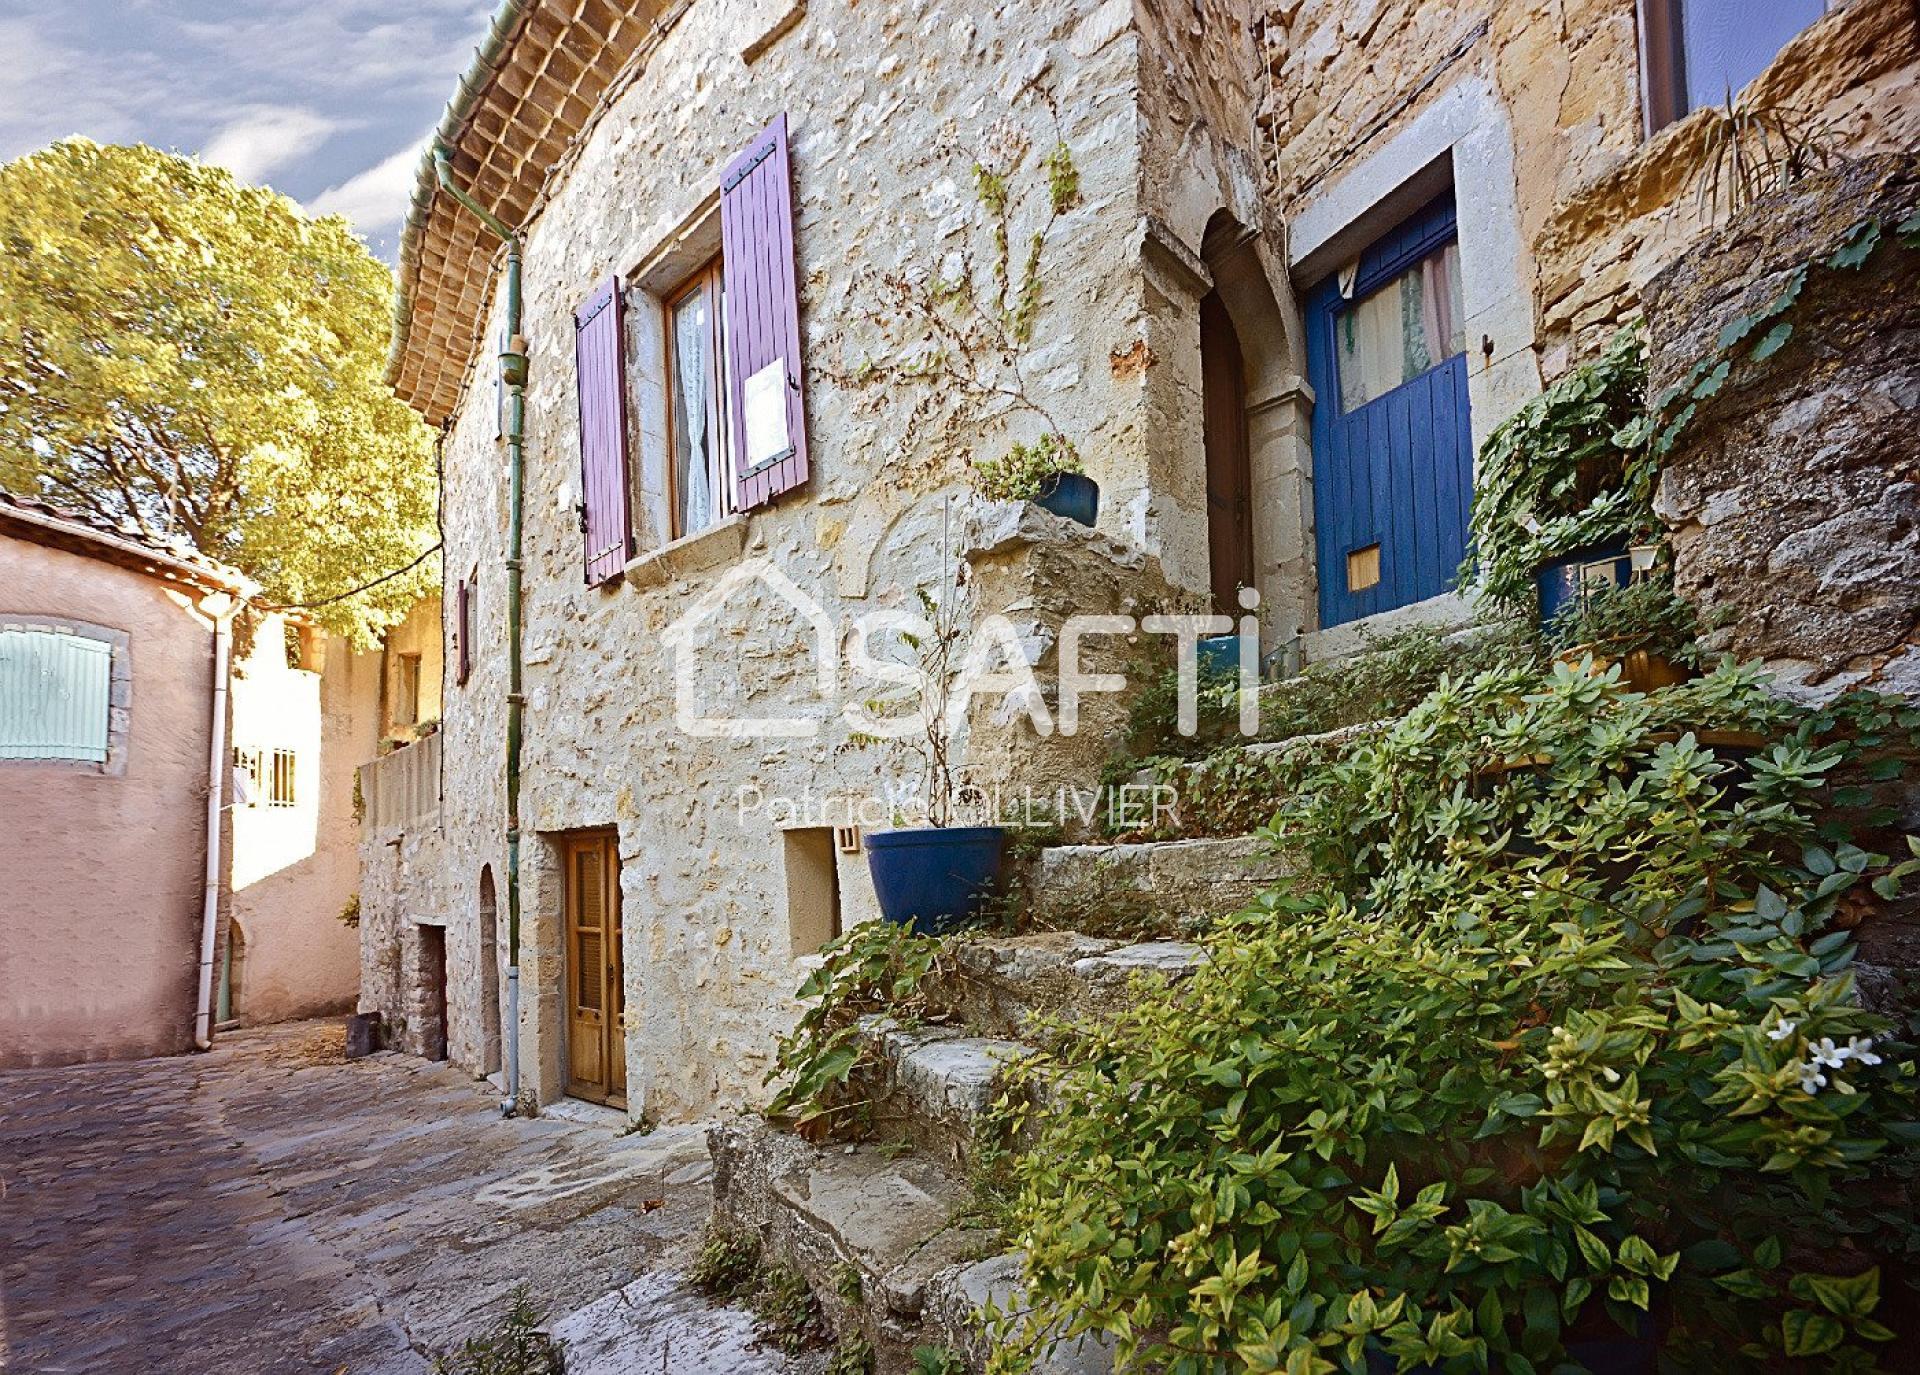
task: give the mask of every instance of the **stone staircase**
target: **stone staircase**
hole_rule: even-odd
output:
[[[1017,1297],[1018,1256],[1003,1253],[980,1208],[971,1177],[994,1144],[986,1116],[1006,1091],[1006,1067],[1030,1053],[1042,1018],[1069,1010],[1083,1015],[1116,1006],[1135,976],[1179,980],[1203,958],[1200,946],[1178,941],[1123,942],[1066,931],[965,939],[921,988],[931,1002],[957,1010],[947,1024],[908,1027],[884,1015],[868,1018],[861,1030],[871,1054],[855,1082],[873,1105],[872,1141],[815,1144],[754,1117],[712,1128],[714,1227],[723,1235],[758,1237],[763,1263],[790,1266],[804,1278],[830,1327],[843,1339],[856,1332],[873,1346],[875,1375],[912,1371],[915,1347],[945,1348],[978,1371],[987,1355],[977,1319],[990,1298],[1004,1306]],[[1055,1349],[1035,1368],[1047,1375],[1105,1375],[1113,1367],[1104,1346],[1087,1339]]]
[[[989,1300],[1004,1308],[1018,1299],[1019,1256],[1004,1252],[973,1182],[996,1149],[1023,1144],[995,1139],[991,1110],[1008,1091],[1007,1068],[1045,1042],[1050,1017],[1097,1018],[1120,1010],[1137,978],[1183,980],[1206,956],[1191,936],[1295,876],[1295,867],[1253,836],[1175,836],[1162,840],[1056,846],[1041,851],[1019,874],[1022,935],[973,934],[958,939],[919,987],[927,1005],[943,1010],[944,1021],[921,1025],[873,1015],[860,1028],[866,1052],[851,1084],[871,1113],[871,1139],[855,1143],[812,1143],[755,1117],[712,1128],[714,1229],[721,1236],[758,1238],[763,1264],[789,1266],[804,1279],[827,1324],[843,1343],[857,1335],[871,1344],[875,1375],[914,1371],[916,1347],[944,1348],[977,1372],[987,1357],[978,1317]],[[1105,1345],[1086,1339],[1054,1349],[1036,1368],[1048,1375],[1108,1375],[1113,1363]],[[1297,745],[1242,746],[1256,763]]]

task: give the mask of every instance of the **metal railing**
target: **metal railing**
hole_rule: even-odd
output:
[[[437,732],[359,767],[359,777],[363,809],[363,826],[369,831],[405,830],[437,823],[440,805],[441,735]]]

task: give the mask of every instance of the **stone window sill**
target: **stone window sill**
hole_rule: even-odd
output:
[[[735,514],[712,526],[638,555],[624,565],[624,580],[628,587],[639,590],[661,586],[736,561],[744,551],[748,518],[745,514]]]

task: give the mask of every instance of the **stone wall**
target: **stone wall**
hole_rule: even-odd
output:
[[[1466,81],[1483,82],[1495,92],[1514,132],[1510,193],[1517,208],[1523,274],[1534,296],[1536,349],[1548,378],[1600,347],[1615,325],[1638,314],[1640,289],[1706,228],[1693,192],[1711,112],[1698,112],[1650,136],[1643,133],[1635,5],[1618,0],[1434,5],[1411,0],[1267,0],[1261,25],[1268,81],[1260,114],[1274,207],[1289,222]],[[1757,106],[1791,108],[1837,150],[1855,154],[1911,148],[1920,142],[1916,17],[1908,0],[1850,0],[1792,40],[1743,96]],[[1459,182],[1482,170],[1454,165]]]
[[[1721,389],[1701,401],[1663,470],[1657,508],[1668,529],[1681,593],[1724,623],[1716,639],[1741,658],[1764,660],[1783,683],[1816,697],[1859,683],[1920,698],[1920,294],[1920,244],[1904,241],[1895,229],[1920,208],[1920,157],[1867,159],[1769,196],[1694,247],[1644,291],[1655,395],[1685,379],[1698,362],[1719,360],[1721,331],[1769,305],[1803,269],[1805,282],[1792,309],[1731,350],[1732,370]],[[1877,225],[1878,244],[1859,267],[1835,267],[1828,260],[1868,220]],[[1754,344],[1782,321],[1793,331],[1783,348],[1756,363]]]

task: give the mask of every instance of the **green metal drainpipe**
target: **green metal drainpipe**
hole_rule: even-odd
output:
[[[508,946],[507,1096],[501,1111],[511,1115],[519,1097],[519,963],[521,918],[519,792],[524,699],[522,684],[522,548],[525,388],[528,370],[522,324],[522,245],[519,235],[477,203],[456,181],[447,148],[436,141],[432,156],[439,185],[506,244],[507,344],[497,361],[507,395],[506,431],[510,487],[508,549],[506,557],[509,684],[507,706],[505,835],[508,855],[507,870]]]

